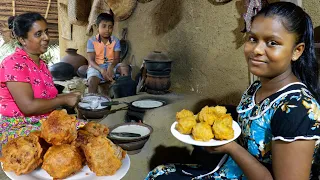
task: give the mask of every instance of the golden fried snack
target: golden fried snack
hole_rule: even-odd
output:
[[[199,118],[199,114],[200,113],[194,115],[194,116],[197,122],[200,122]]]
[[[201,122],[205,122],[210,125],[212,125],[218,117],[217,116],[214,112],[214,111],[213,107],[204,106],[206,107],[202,108],[200,112],[199,113],[199,121]]]
[[[216,116],[221,117],[221,116],[226,114],[227,112],[227,111],[226,107],[222,106],[214,106],[216,107],[211,107],[213,112]]]
[[[123,160],[125,157],[127,153],[119,146],[115,145],[112,141],[107,138],[106,138],[113,149],[114,150],[114,154],[119,160]]]
[[[48,143],[55,145],[68,144],[75,140],[77,136],[76,123],[76,118],[73,116],[69,116],[66,111],[67,110],[56,110],[51,113],[47,119],[42,122],[41,131],[41,137],[45,139]]]
[[[190,116],[188,117],[187,117],[180,119],[176,125],[176,127],[175,127],[177,130],[178,131],[182,134],[191,134],[192,129],[196,124],[197,123],[195,118],[194,116]]]
[[[123,151],[120,147],[114,150],[114,146],[112,142],[105,137],[99,136],[97,137],[93,137],[89,138],[89,142],[86,145],[82,146],[87,162],[88,165],[91,171],[92,171],[98,176],[106,176],[115,174],[117,170],[121,167],[122,163],[120,159],[119,158],[125,157],[125,151]],[[120,156],[121,153],[121,157]]]
[[[67,144],[61,144],[63,145],[54,146],[50,147],[46,154],[45,155],[43,161],[42,169],[44,169],[48,174],[54,178],[58,179],[62,179],[67,177],[72,174],[81,170],[83,166],[82,162],[82,158],[77,148],[71,145]]]
[[[192,134],[193,139],[200,141],[208,141],[212,139],[213,137],[214,139],[214,135],[213,133],[210,125],[204,122],[199,122],[201,123],[198,123],[193,127]]]
[[[50,144],[46,142],[42,137],[41,139],[41,131],[34,131],[29,134],[31,134],[37,136],[39,138],[39,142],[42,149],[41,158],[42,160],[43,158],[43,157],[46,152],[51,146]]]
[[[19,137],[9,141],[6,145],[3,146],[2,152],[2,156],[0,161],[3,163],[3,170],[6,171],[13,171],[16,175],[26,174],[31,172],[39,166],[42,162],[41,156],[42,150],[42,149],[39,143],[39,139],[36,135],[32,134],[23,137]]]
[[[105,137],[109,134],[109,130],[108,127],[102,124],[101,124],[94,122],[90,121],[92,122],[88,122],[82,129],[94,135],[95,136],[100,136],[100,135]]]
[[[215,139],[222,140],[228,140],[233,138],[234,136],[234,131],[232,127],[233,120],[230,114],[224,114],[226,115],[222,115],[214,124],[212,128],[213,131],[215,136]]]
[[[82,129],[79,129],[77,132],[77,137],[71,144],[78,148],[84,146],[82,145],[86,145],[89,141],[89,138],[94,136],[93,135],[93,134],[90,133]]]
[[[189,117],[194,116],[193,112],[185,109],[181,110],[181,111],[176,113],[176,119],[178,122],[181,118],[182,119],[186,117]]]

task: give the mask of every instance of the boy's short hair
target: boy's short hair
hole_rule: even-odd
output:
[[[96,25],[97,25],[100,26],[98,25],[102,22],[100,21],[112,22],[113,25],[114,23],[114,19],[112,15],[107,13],[102,13],[100,14],[99,14],[96,20]]]

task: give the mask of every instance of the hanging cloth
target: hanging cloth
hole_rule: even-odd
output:
[[[246,13],[244,14],[245,28],[244,32],[249,32],[251,28],[251,21],[252,17],[256,15],[262,8],[268,4],[267,0],[245,0]]]

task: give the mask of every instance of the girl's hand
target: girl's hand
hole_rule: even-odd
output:
[[[237,142],[233,141],[224,145],[219,146],[205,147],[204,148],[207,152],[212,153],[227,153],[227,155],[230,151],[232,147],[233,148],[236,143]]]

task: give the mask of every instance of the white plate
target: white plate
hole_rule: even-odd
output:
[[[212,139],[209,141],[205,142],[201,141],[197,141],[193,139],[191,135],[185,135],[176,130],[175,127],[178,122],[174,122],[171,127],[171,132],[175,138],[176,137],[179,140],[185,143],[193,145],[202,146],[218,146],[226,144],[232,141],[233,141],[239,137],[241,133],[241,129],[237,122],[233,121],[233,125],[232,126],[234,130],[234,136],[232,139],[228,140],[218,140]]]
[[[132,102],[132,105],[139,108],[156,108],[162,106],[163,106],[164,103],[160,101],[150,99],[146,99],[144,100],[139,100]]]
[[[114,175],[110,176],[96,176],[94,172],[91,171],[87,165],[83,167],[83,169],[79,172],[63,180],[119,180],[124,177],[127,172],[128,172],[130,165],[130,159],[128,155],[126,155],[125,159],[122,160],[122,165]],[[37,169],[28,174],[18,176],[13,172],[8,172],[4,171],[9,178],[13,180],[52,180],[53,178],[44,170],[40,168]]]

